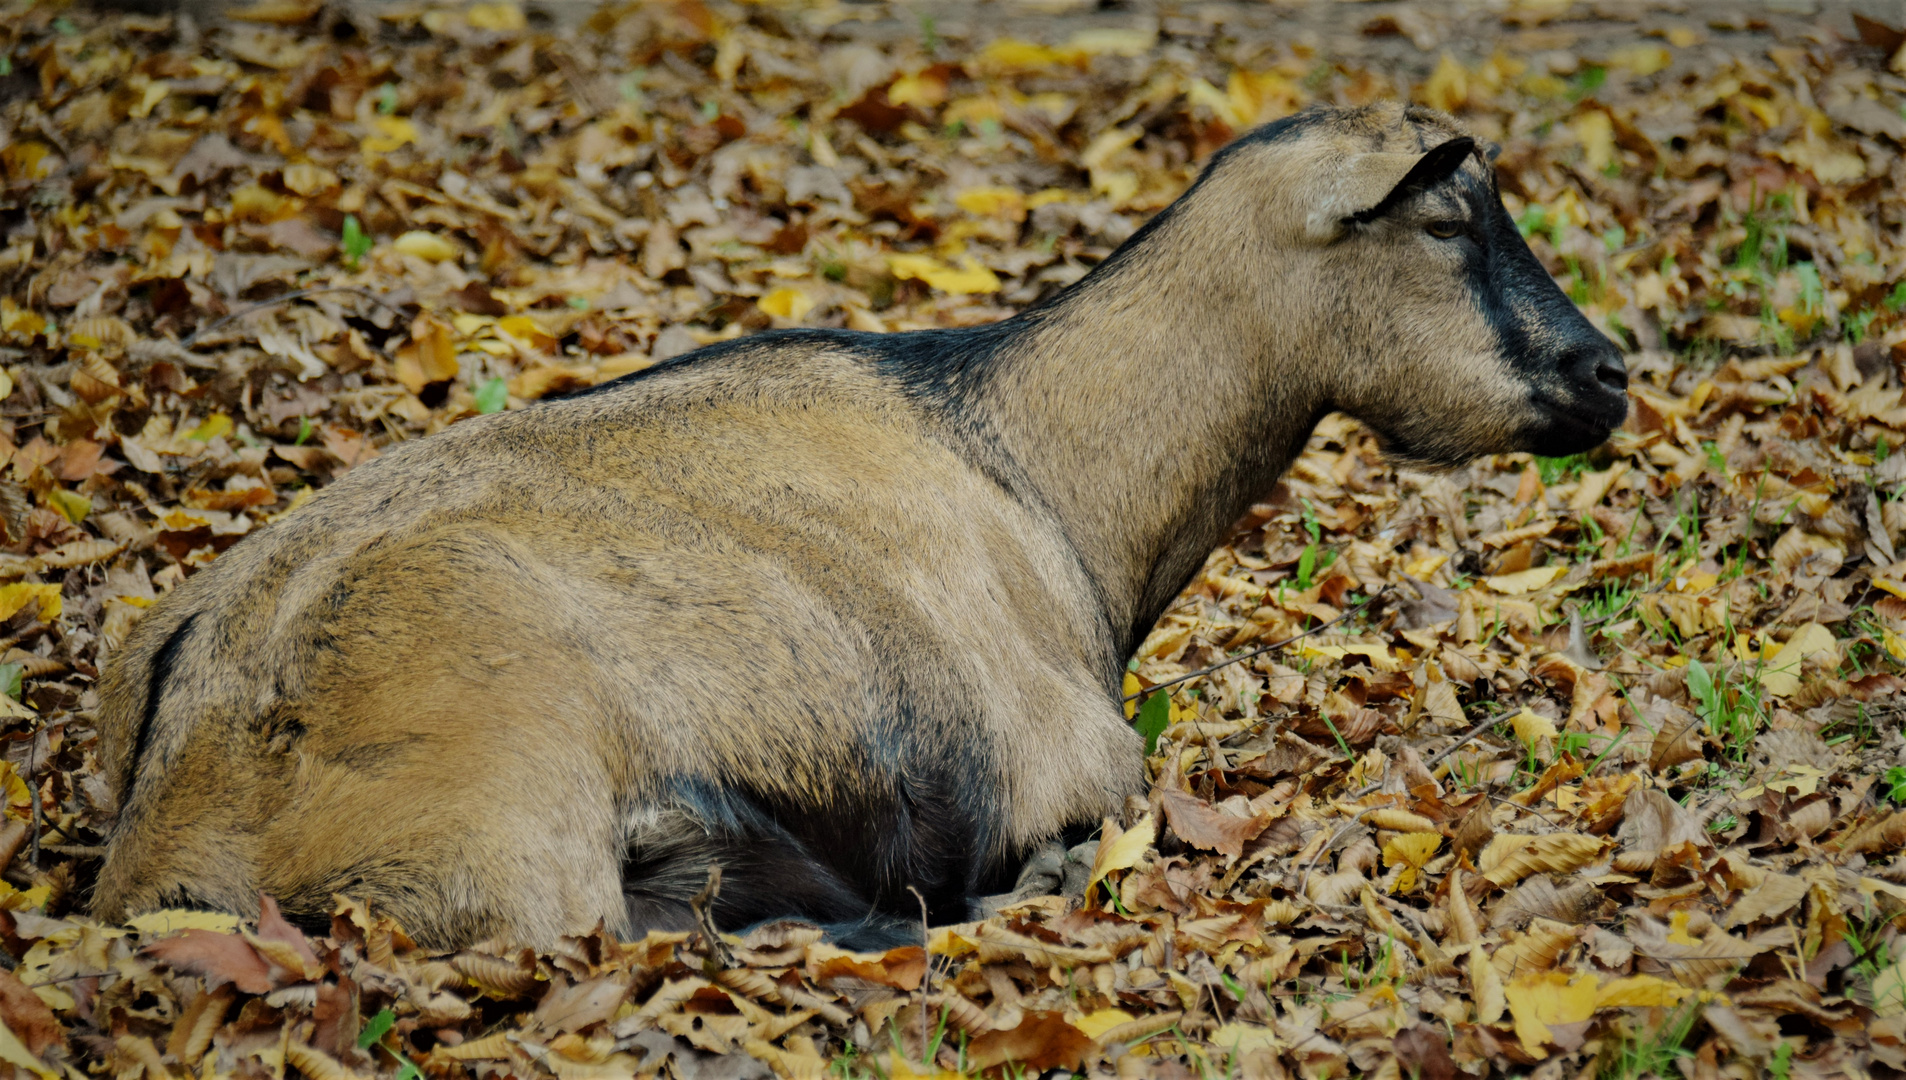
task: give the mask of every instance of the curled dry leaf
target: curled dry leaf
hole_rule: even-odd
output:
[[[1798,876],[1786,874],[1766,874],[1760,883],[1743,893],[1727,913],[1721,925],[1730,928],[1752,925],[1764,919],[1777,918],[1790,910],[1804,898],[1810,887],[1806,881]]]
[[[1496,836],[1482,853],[1477,862],[1483,881],[1498,888],[1511,884],[1533,873],[1568,873],[1587,865],[1607,851],[1608,843],[1600,838],[1570,833],[1556,833],[1539,836],[1504,834]]]
[[[1267,815],[1242,817],[1214,810],[1205,802],[1183,792],[1168,789],[1162,792],[1162,803],[1165,816],[1173,832],[1187,843],[1199,848],[1214,851],[1234,860],[1242,855],[1244,844],[1262,832],[1273,820]]]

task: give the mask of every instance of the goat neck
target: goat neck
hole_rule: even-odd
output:
[[[1300,452],[1329,400],[1316,349],[1324,337],[1305,324],[1317,309],[1315,283],[1305,282],[1257,226],[1263,212],[1222,168],[1209,175],[1084,279],[1050,304],[1021,315],[1024,327],[1001,352],[977,403],[992,430],[1058,519],[1096,584],[1120,657],[1128,654],[1228,530]]]

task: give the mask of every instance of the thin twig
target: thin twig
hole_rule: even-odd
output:
[[[47,986],[89,978],[97,978],[111,976],[119,974],[118,972],[107,970],[109,971],[89,972],[25,985],[30,989]]]
[[[703,887],[690,901],[690,907],[708,951],[710,962],[720,969],[736,967],[737,962],[733,952],[722,938],[713,918],[713,905],[719,893],[722,879],[722,868],[718,863],[710,861],[707,879]]]
[[[1393,586],[1385,586],[1360,604],[1319,625],[1282,640],[1249,651],[1227,659],[1211,666],[1158,684],[1122,698],[1122,703],[1205,676],[1223,668],[1287,646],[1297,641],[1321,632],[1368,608],[1389,593]]]
[[[366,289],[350,286],[321,286],[292,291],[242,308],[195,330],[180,342],[181,348],[191,348],[199,338],[233,321],[260,310],[321,293],[344,292],[353,293],[399,315],[405,314],[401,309]]]
[[[909,883],[905,889],[914,894],[920,905],[923,937],[922,944],[925,961],[920,1008],[920,1022],[923,1041],[928,1039],[927,1012],[927,998],[931,996],[931,983],[933,971],[933,960],[930,950],[930,939],[928,905],[919,889]],[[923,1051],[922,1066],[929,1065]]]
[[[1427,760],[1424,764],[1425,770],[1433,770],[1437,764],[1490,728],[1507,721],[1507,717],[1494,717],[1485,720],[1472,727],[1453,743]],[[1351,798],[1360,798],[1377,790],[1381,785],[1381,780],[1370,783],[1352,794]]]

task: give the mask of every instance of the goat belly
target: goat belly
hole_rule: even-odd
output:
[[[974,796],[994,786],[970,772],[965,783],[954,783],[953,770],[979,763],[970,759],[942,764],[940,775],[908,781],[872,770],[857,775],[860,782],[823,800],[797,801],[742,785],[678,779],[666,808],[641,813],[631,831],[623,873],[630,931],[688,928],[694,922],[688,900],[705,885],[711,863],[722,868],[714,914],[718,926],[740,927],[775,918],[800,917],[827,926],[839,942],[867,948],[917,936],[923,901],[934,923],[965,919],[969,897],[999,880],[986,872],[986,834],[992,831],[992,800]]]

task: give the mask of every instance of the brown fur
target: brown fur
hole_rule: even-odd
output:
[[[103,762],[123,805],[95,897],[104,918],[178,902],[251,911],[261,890],[310,918],[339,891],[372,900],[432,945],[500,936],[538,945],[603,920],[616,932],[680,923],[707,861],[791,843],[797,855],[742,879],[729,921],[771,914],[777,890],[791,911],[850,921],[861,909],[907,910],[906,884],[938,875],[936,917],[959,914],[946,898],[978,890],[1034,843],[1113,811],[1141,782],[1139,746],[1116,701],[1122,658],[1242,511],[1277,479],[1323,413],[1339,407],[1393,436],[1408,454],[1442,460],[1530,446],[1549,419],[1528,402],[1532,375],[1504,354],[1459,267],[1420,230],[1448,199],[1433,190],[1367,227],[1333,224],[1385,195],[1424,151],[1459,132],[1440,114],[1385,106],[1332,114],[1234,149],[1173,209],[1063,298],[997,327],[924,336],[762,335],[572,399],[465,423],[351,472],[287,521],[250,537],[156,606],[106,670],[100,718]]]

